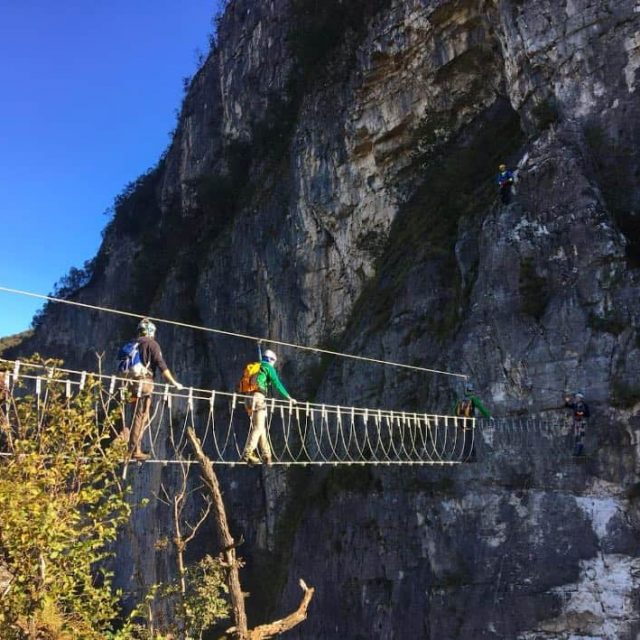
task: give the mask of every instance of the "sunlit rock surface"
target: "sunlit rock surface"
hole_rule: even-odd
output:
[[[319,61],[309,62],[299,37],[319,3],[272,1],[231,0],[220,25],[217,45],[191,83],[171,146],[156,169],[123,201],[105,235],[91,281],[73,296],[78,300],[208,326],[469,374],[494,416],[524,416],[557,411],[565,391],[583,389],[594,413],[587,438],[587,460],[572,461],[570,435],[505,441],[491,424],[479,442],[477,463],[449,469],[399,468],[261,471],[236,468],[221,473],[235,536],[243,535],[249,612],[255,623],[286,612],[297,604],[299,576],[317,589],[307,621],[289,636],[308,639],[627,639],[640,634],[638,497],[640,384],[639,295],[640,6],[634,1],[392,1],[364,3],[358,25],[343,32],[324,15],[320,43],[339,33]],[[283,377],[294,395],[341,404],[448,412],[459,389],[455,380],[280,350]],[[52,307],[26,348],[90,368],[98,351],[112,354],[133,329],[132,321],[66,307]],[[161,325],[158,333],[168,361],[183,383],[232,390],[254,344]],[[168,509],[153,502],[136,513],[119,546],[117,573],[120,584],[138,590],[172,573],[171,563],[156,544],[169,534]],[[149,497],[176,478],[170,468],[144,466],[131,472],[135,499]],[[500,160],[518,171],[512,205],[499,205],[493,179]],[[205,531],[192,556],[216,547],[212,531]],[[340,16],[340,3],[328,2],[329,14]]]

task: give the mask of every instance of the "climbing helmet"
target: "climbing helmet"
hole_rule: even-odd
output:
[[[138,325],[138,332],[140,335],[153,337],[156,332],[156,325],[147,318],[143,318]]]
[[[272,350],[268,349],[263,353],[263,360],[268,362],[271,364],[275,364],[277,360],[277,356],[276,355]]]

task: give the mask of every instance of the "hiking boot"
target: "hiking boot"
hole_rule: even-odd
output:
[[[272,467],[273,464],[272,459],[271,457],[265,457],[263,461],[263,464],[267,467]]]
[[[247,464],[251,466],[259,464],[261,462],[259,458],[255,453],[251,452],[247,453],[245,453],[242,457],[242,461],[246,462]]]

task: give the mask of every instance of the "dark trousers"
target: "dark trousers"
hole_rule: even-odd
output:
[[[512,190],[512,183],[507,183],[500,186],[500,192],[501,200],[503,204],[508,204],[511,202]]]
[[[586,429],[586,421],[582,419],[574,419],[573,428],[574,426],[574,449],[573,456],[581,456],[584,451],[584,440]]]

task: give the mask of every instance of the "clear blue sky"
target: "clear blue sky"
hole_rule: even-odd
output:
[[[219,0],[65,0],[0,0],[0,238],[0,285],[47,294],[71,266],[81,267],[98,249],[107,218],[102,215],[125,185],[156,163],[169,142],[183,94],[182,77],[193,75],[197,67],[197,50],[205,54]],[[26,329],[41,302],[0,291],[0,338]]]

